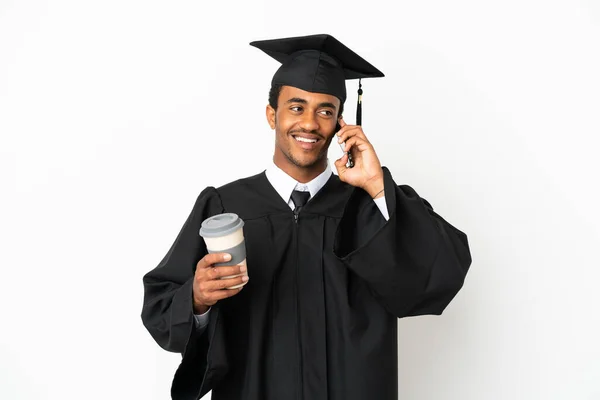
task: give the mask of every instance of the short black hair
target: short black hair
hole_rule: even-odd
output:
[[[278,100],[282,86],[282,85],[278,84],[275,84],[271,86],[269,93],[269,104],[274,110],[278,110],[277,109]],[[340,107],[338,113],[338,117],[342,115],[344,107],[344,105],[340,100]]]

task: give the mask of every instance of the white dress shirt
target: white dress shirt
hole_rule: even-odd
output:
[[[327,182],[333,173],[328,161],[326,170],[309,182],[305,183],[300,183],[287,174],[273,163],[266,171],[266,177],[270,183],[277,192],[293,211],[295,206],[290,196],[294,190],[309,192],[311,200]],[[210,309],[200,315],[194,315],[197,329],[202,330],[208,325],[209,315]],[[389,218],[385,196],[373,200],[386,220],[386,222]]]

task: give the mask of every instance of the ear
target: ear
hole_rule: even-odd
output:
[[[271,105],[267,105],[266,108],[266,117],[269,124],[272,130],[274,130],[276,125],[276,112]]]

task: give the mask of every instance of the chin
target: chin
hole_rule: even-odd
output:
[[[311,168],[321,163],[323,163],[324,157],[309,157],[297,156],[293,154],[292,154],[288,156],[288,159],[295,165],[302,168]]]

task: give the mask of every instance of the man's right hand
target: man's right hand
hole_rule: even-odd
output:
[[[243,287],[235,289],[226,289],[226,288],[239,285],[248,281],[248,277],[245,275],[229,279],[219,279],[222,277],[243,274],[246,267],[242,265],[228,266],[220,266],[214,267],[214,264],[229,261],[231,260],[231,255],[224,253],[212,253],[205,256],[197,263],[193,285],[193,305],[195,314],[203,314],[213,305],[218,301],[232,296],[240,292]]]

